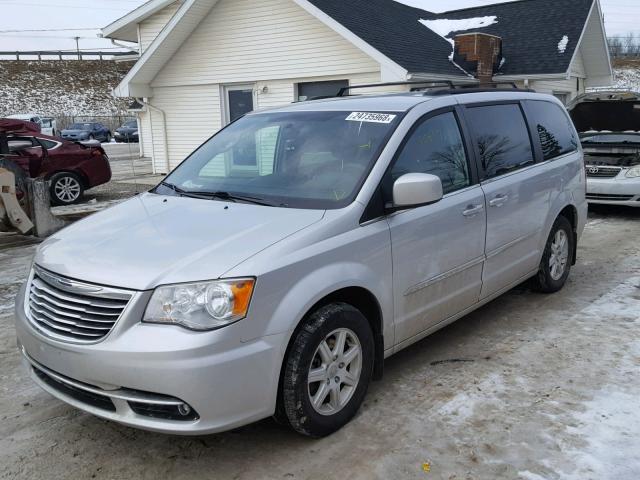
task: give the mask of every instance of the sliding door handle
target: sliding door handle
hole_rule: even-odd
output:
[[[464,211],[461,213],[466,217],[470,217],[474,216],[478,214],[484,210],[484,206],[482,205],[468,205]]]
[[[500,207],[504,205],[508,200],[509,198],[508,196],[504,194],[499,194],[501,195],[498,195],[493,199],[489,202],[490,207]]]

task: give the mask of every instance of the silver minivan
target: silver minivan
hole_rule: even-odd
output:
[[[538,290],[551,293],[562,288],[576,259],[576,245],[586,223],[585,172],[578,136],[563,106],[554,97],[522,91],[441,89],[375,96],[352,96],[301,103],[248,115],[226,127],[199,148],[153,190],[75,224],[50,237],[38,249],[30,274],[16,301],[17,342],[33,379],[50,394],[80,409],[123,424],[166,433],[197,434],[220,432],[274,415],[302,434],[318,437],[332,433],[350,421],[363,401],[370,381],[382,375],[384,359],[490,301],[529,278]]]

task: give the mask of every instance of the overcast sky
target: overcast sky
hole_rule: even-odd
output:
[[[78,35],[81,49],[106,49],[113,48],[109,41],[97,38],[98,28],[105,26],[143,3],[145,0],[0,0],[0,50],[72,50],[76,48],[76,43],[73,37]],[[604,12],[608,35],[621,35],[633,31],[640,36],[640,0],[601,0]],[[439,11],[495,3],[500,0],[397,0],[404,3],[425,8],[434,11]],[[22,30],[53,30],[61,31],[41,31],[25,32]],[[61,29],[83,29],[73,31]]]

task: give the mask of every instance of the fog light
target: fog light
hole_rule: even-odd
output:
[[[182,404],[178,405],[178,410],[179,414],[183,416],[187,416],[191,414],[191,408],[189,405],[185,404]]]

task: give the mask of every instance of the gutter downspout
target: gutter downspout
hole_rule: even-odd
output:
[[[136,99],[143,105],[156,112],[160,114],[162,118],[163,128],[163,136],[165,151],[165,158],[166,174],[169,174],[171,170],[170,166],[168,136],[167,131],[166,116],[165,112],[161,109],[152,105],[141,98]]]

